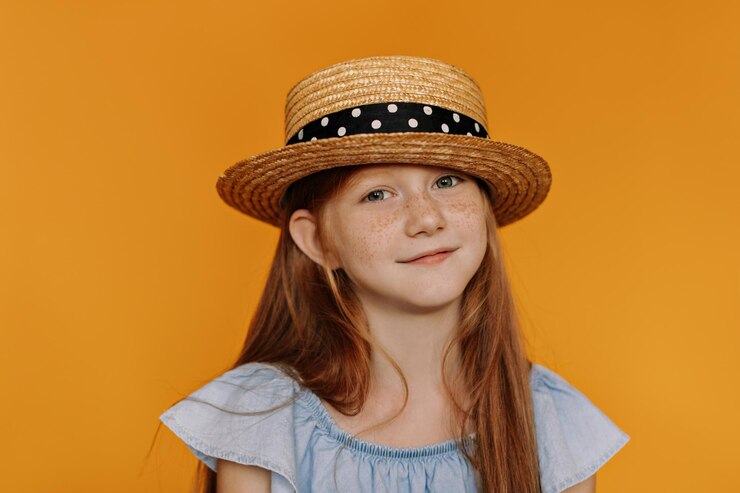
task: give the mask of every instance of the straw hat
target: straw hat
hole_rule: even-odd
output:
[[[406,56],[376,56],[345,61],[308,75],[291,88],[287,96],[285,110],[285,145],[240,161],[225,170],[217,182],[217,192],[227,204],[248,215],[279,227],[284,213],[281,208],[281,197],[291,183],[314,172],[339,166],[366,164],[417,164],[452,168],[487,180],[494,189],[494,213],[500,227],[511,223],[530,213],[544,200],[550,188],[551,172],[545,160],[528,149],[490,139],[486,112],[480,88],[474,80],[461,69],[435,59]]]

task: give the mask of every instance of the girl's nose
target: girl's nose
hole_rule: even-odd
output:
[[[410,236],[415,236],[421,233],[432,234],[446,225],[444,217],[439,204],[426,192],[421,192],[409,198],[404,207],[406,216],[406,233]]]

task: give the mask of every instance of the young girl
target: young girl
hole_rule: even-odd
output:
[[[496,230],[523,217],[543,202],[552,178],[546,161],[526,149],[489,139],[483,98],[474,79],[458,68],[434,59],[394,56],[350,60],[309,75],[289,91],[286,107],[286,146],[237,162],[220,177],[216,188],[226,203],[242,212],[280,228],[280,239],[267,282],[239,358],[230,369],[172,406],[160,418],[200,460],[198,486],[202,492],[529,492],[595,491],[595,474],[630,438],[580,392],[552,370],[527,360]]]

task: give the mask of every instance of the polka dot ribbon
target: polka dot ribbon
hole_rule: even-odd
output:
[[[338,111],[308,123],[290,138],[286,145],[348,135],[370,133],[425,132],[454,134],[489,138],[484,126],[471,117],[438,106],[411,102],[398,102],[396,103],[383,103],[363,105]]]

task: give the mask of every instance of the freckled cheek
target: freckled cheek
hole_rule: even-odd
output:
[[[378,215],[368,218],[364,217],[356,218],[348,228],[347,240],[344,245],[345,254],[351,256],[354,263],[369,263],[388,255],[386,250],[391,242],[391,234],[390,230],[393,219],[390,215],[384,216]]]
[[[457,219],[459,225],[471,231],[485,227],[485,217],[484,204],[478,201],[467,199],[461,199],[450,203],[450,210]]]
[[[374,240],[371,232],[367,231],[359,231],[352,234],[348,247],[348,253],[354,258],[356,262],[366,262],[372,260],[375,256],[374,244],[375,240]]]

